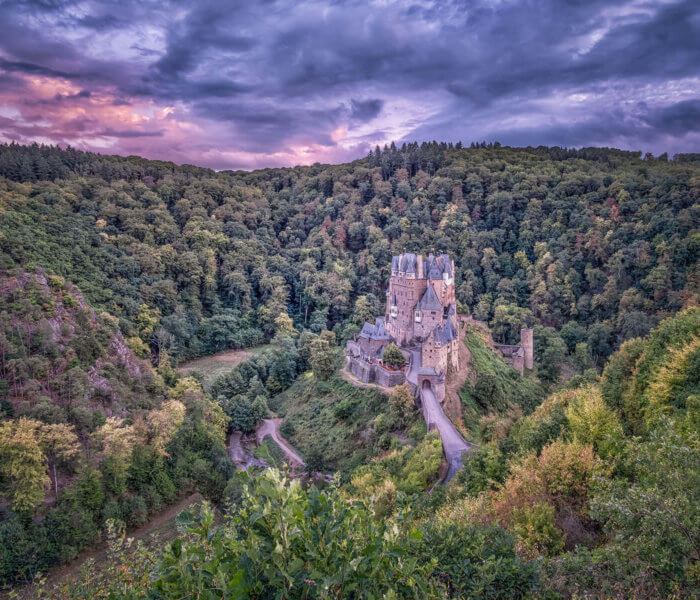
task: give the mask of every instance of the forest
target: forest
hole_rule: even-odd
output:
[[[34,584],[33,597],[60,598],[691,598],[698,585],[700,459],[698,451],[700,381],[699,238],[700,155],[655,156],[604,148],[513,148],[487,143],[449,144],[434,142],[377,148],[353,163],[251,171],[222,171],[45,146],[0,145],[0,588],[26,584],[102,538],[113,556],[102,578],[90,573],[58,590]],[[392,253],[433,250],[453,255],[459,312],[485,323],[496,342],[516,343],[521,327],[534,327],[535,369],[522,378],[494,354],[482,329],[470,328],[465,337],[475,376],[459,392],[464,430],[477,445],[449,486],[438,485],[442,448],[401,385],[388,398],[374,390],[355,388],[339,377],[340,347],[372,316],[383,314]],[[336,472],[335,482],[302,483],[285,471],[238,474],[226,451],[226,432],[251,430],[272,411],[282,419],[282,432],[305,457],[308,475]],[[129,547],[123,528],[135,528],[188,489],[208,498],[200,512],[180,515],[181,537],[161,548]],[[200,377],[179,377],[176,366],[189,358],[265,344],[262,350],[203,388]]]
[[[328,328],[342,341],[358,330],[358,313],[382,314],[391,254],[403,251],[443,250],[455,258],[461,312],[487,322],[498,342],[515,343],[521,326],[540,325],[536,352],[552,369],[574,354],[598,367],[625,340],[647,334],[659,321],[681,309],[698,288],[697,235],[698,155],[655,158],[612,149],[512,148],[493,146],[465,148],[426,142],[374,150],[367,158],[343,165],[323,165],[245,172],[219,171],[128,157],[104,156],[43,146],[0,145],[0,200],[3,212],[0,227],[0,266],[3,270],[44,268],[75,283],[93,306],[119,318],[119,329],[139,355],[157,358],[163,350],[174,360],[257,344],[274,336],[276,316],[285,311],[297,325],[317,333]]]

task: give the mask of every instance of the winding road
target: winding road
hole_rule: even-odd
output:
[[[282,419],[277,418],[263,420],[256,431],[257,444],[261,444],[264,438],[269,434],[272,438],[283,451],[290,461],[302,467],[306,465],[305,461],[300,457],[283,437],[279,433],[279,425]]]
[[[419,388],[423,413],[428,430],[437,429],[441,437],[444,451],[448,466],[447,472],[441,482],[445,483],[449,482],[463,465],[462,460],[463,453],[469,451],[474,447],[472,443],[465,441],[461,434],[445,414],[433,392],[430,388]],[[417,373],[421,366],[421,354],[419,350],[411,350],[411,365],[406,377],[407,381],[417,387]]]
[[[279,425],[282,419],[276,418],[270,418],[260,422],[256,430],[256,442],[259,446],[268,434],[282,450],[293,467],[305,467],[306,463],[302,459],[285,439],[279,433]],[[246,470],[250,467],[269,467],[263,459],[255,457],[251,451],[244,446],[242,436],[244,435],[239,431],[234,431],[230,434],[228,444],[229,456],[236,466],[241,470]]]

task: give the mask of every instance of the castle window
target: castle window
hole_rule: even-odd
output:
[[[420,322],[421,320],[421,314],[420,310],[416,310],[415,313],[415,317],[414,317],[416,322]]]

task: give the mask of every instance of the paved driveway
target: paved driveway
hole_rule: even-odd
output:
[[[443,483],[449,482],[463,465],[462,460],[462,454],[471,450],[475,444],[465,441],[461,434],[444,413],[432,390],[426,388],[419,389],[423,411],[428,430],[437,429],[442,439],[443,448],[448,465],[448,470],[444,478]],[[412,358],[410,371],[407,375],[407,380],[417,387],[417,372],[421,365],[421,355],[419,350],[411,350]]]

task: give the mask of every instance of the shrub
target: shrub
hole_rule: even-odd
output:
[[[388,430],[388,424],[386,414],[381,413],[374,419],[373,423],[373,427],[376,433],[380,435],[386,433]]]
[[[571,544],[590,541],[591,522],[587,512],[587,508],[594,477],[602,472],[600,464],[594,454],[592,446],[576,442],[570,443],[558,440],[544,447],[539,457],[534,451],[517,459],[511,465],[511,473],[502,486],[492,493],[490,507],[486,508],[498,521],[501,525],[508,528],[512,526],[514,512],[537,503],[546,503],[554,506],[556,522],[563,527],[566,522],[567,542]]]
[[[149,512],[151,513],[159,511],[162,508],[163,502],[162,496],[158,492],[155,487],[151,486],[146,486],[143,490],[143,496],[147,507]]]
[[[315,377],[320,381],[327,381],[333,374],[336,368],[337,348],[326,338],[322,335],[311,342],[310,364]]]
[[[127,524],[131,527],[137,527],[146,523],[148,518],[148,512],[146,503],[143,497],[139,495],[136,495],[127,499],[124,508],[124,516]]]
[[[554,508],[547,504],[537,504],[517,509],[513,512],[512,523],[513,530],[517,536],[519,549],[524,556],[531,559],[541,555],[549,557],[558,554],[564,548],[564,535],[556,526],[554,518]]]
[[[334,405],[333,409],[333,413],[336,419],[345,419],[351,414],[353,406],[352,401],[348,398],[343,398]]]
[[[419,420],[409,429],[408,434],[411,439],[417,442],[422,441],[427,433],[427,426],[423,420]]]
[[[413,396],[413,389],[407,384],[403,384],[393,388],[389,400],[389,424],[390,428],[402,428],[412,421],[417,413]]]
[[[474,496],[481,492],[494,487],[503,482],[508,473],[505,459],[497,447],[486,445],[474,449],[466,455],[462,469],[457,474],[457,482],[464,487],[467,493]]]
[[[123,521],[123,514],[122,509],[118,502],[114,500],[110,500],[104,505],[102,512],[102,517],[105,522],[110,519],[116,520]]]
[[[506,600],[530,597],[531,589],[537,585],[538,569],[535,563],[523,561],[515,551],[513,538],[497,526],[479,527],[462,522],[430,522],[421,529],[422,536],[410,545],[411,552],[422,563],[435,565],[430,577],[445,586],[449,598],[486,598],[496,600]]]
[[[409,493],[425,491],[437,480],[442,459],[442,442],[437,432],[430,432],[412,454],[402,471],[400,479],[397,483],[399,490]]]
[[[591,444],[598,454],[604,458],[610,458],[618,456],[623,444],[623,431],[616,413],[609,409],[602,397],[599,388],[591,386],[578,391],[576,396],[567,409],[566,414],[569,427],[574,439],[583,444]]]
[[[279,598],[436,598],[435,585],[428,581],[427,574],[435,564],[432,558],[427,561],[408,555],[404,548],[405,542],[392,519],[376,520],[372,511],[363,501],[349,503],[335,490],[321,491],[313,486],[305,492],[297,480],[287,480],[273,469],[251,481],[244,492],[240,510],[231,513],[226,527],[215,528],[213,510],[204,506],[198,519],[190,514],[181,515],[181,522],[187,529],[188,541],[174,541],[163,556],[149,591],[154,599],[201,596],[201,591],[216,586],[224,589],[229,597],[259,597],[272,591]]]
[[[165,471],[158,471],[153,478],[153,482],[157,491],[162,497],[165,502],[168,503],[172,502],[176,494],[176,489],[174,483]]]
[[[88,510],[95,511],[99,510],[104,500],[104,492],[102,486],[101,478],[99,472],[92,470],[83,475],[80,479],[77,486],[78,497],[81,505]]]

